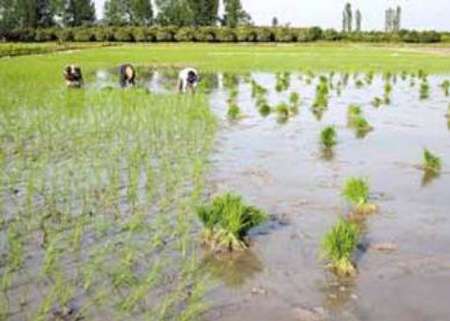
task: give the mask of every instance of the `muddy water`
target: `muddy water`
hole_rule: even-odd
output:
[[[450,202],[450,132],[445,115],[450,101],[438,86],[446,77],[429,75],[430,99],[420,100],[418,82],[411,88],[409,80],[398,79],[393,91],[391,105],[375,109],[370,103],[375,96],[382,96],[384,85],[381,75],[376,75],[373,84],[358,89],[352,76],[340,95],[332,89],[328,108],[320,121],[310,111],[318,78],[308,84],[292,73],[289,91],[275,92],[275,74],[255,73],[250,76],[269,90],[268,98],[271,105],[287,100],[291,91],[300,93],[302,100],[299,114],[280,125],[275,115],[261,117],[250,94],[250,85],[240,76],[238,104],[245,116],[237,121],[227,121],[227,91],[224,87],[224,74],[207,75],[208,83],[204,87],[211,90],[211,105],[223,122],[214,152],[209,183],[211,192],[235,191],[241,194],[250,202],[266,210],[274,216],[272,221],[252,233],[253,244],[250,251],[227,261],[204,258],[216,285],[207,295],[211,307],[205,316],[207,320],[222,321],[255,320],[259,321],[290,320],[370,320],[377,321],[448,320],[450,315]],[[350,210],[339,194],[343,181],[350,176],[363,176],[369,179],[372,191],[372,201],[379,206],[379,212],[363,222],[365,233],[356,256],[358,275],[353,279],[339,280],[327,271],[319,257],[320,239],[339,217]],[[365,138],[358,138],[346,125],[347,106],[352,103],[362,105],[365,116],[374,128]],[[421,163],[423,147],[427,147],[443,158],[443,171],[439,177],[427,181],[417,166]],[[335,125],[338,133],[338,144],[331,159],[323,159],[318,141],[320,130],[327,125]],[[174,78],[157,71],[145,86],[151,90],[172,90]],[[397,249],[387,252],[374,250],[370,247],[382,243],[392,244]]]

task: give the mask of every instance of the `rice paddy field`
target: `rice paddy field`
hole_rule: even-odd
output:
[[[51,44],[44,51],[33,45],[32,55],[9,57],[14,45],[1,45],[0,75],[0,320],[74,321],[79,320],[222,321],[257,320],[314,321],[318,320],[375,321],[448,320],[450,289],[450,52],[448,47],[402,46],[321,43],[308,45],[216,45],[196,44],[79,46],[52,53]],[[200,88],[194,96],[175,93],[178,70],[189,65],[200,70]],[[81,89],[67,89],[61,76],[65,64],[76,63],[82,67],[86,85]],[[125,90],[118,88],[118,65],[132,62],[137,68],[137,87]]]

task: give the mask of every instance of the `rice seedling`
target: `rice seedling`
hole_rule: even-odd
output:
[[[356,117],[357,118],[361,116],[362,116],[362,110],[360,106],[356,105],[349,105],[347,111],[347,123],[349,127],[355,126],[354,125]]]
[[[336,130],[334,126],[327,126],[321,131],[320,138],[321,143],[323,148],[327,149],[331,149],[333,147],[337,144],[337,135]]]
[[[386,96],[389,96],[392,92],[393,88],[391,83],[387,82],[386,82],[384,86],[384,92]]]
[[[228,108],[227,115],[229,119],[234,120],[238,119],[240,117],[241,113],[239,106],[235,103],[231,103]]]
[[[373,128],[367,120],[362,116],[359,116],[355,118],[353,122],[353,127],[354,127],[356,131],[356,135],[358,138],[362,138],[366,136],[369,132],[373,130]]]
[[[202,236],[205,243],[213,249],[218,250],[225,249],[229,251],[241,250],[247,248],[248,244],[245,239],[249,230],[264,222],[267,218],[267,214],[263,211],[252,206],[247,205],[240,196],[229,193],[215,197],[210,204],[202,206],[197,208],[197,215],[204,227],[204,231]]]
[[[373,82],[374,77],[374,73],[375,72],[371,71],[367,73],[366,73],[365,77],[365,81],[367,85],[371,85]]]
[[[439,174],[439,171],[440,173],[442,167],[442,163],[441,159],[426,148],[425,148],[423,152],[423,161],[422,168],[427,172],[434,174]]]
[[[450,80],[444,80],[441,85],[440,85],[443,90],[445,96],[449,96],[450,90]]]
[[[402,81],[406,81],[407,77],[408,77],[408,73],[406,71],[402,71],[400,75]]]
[[[362,80],[358,79],[355,83],[355,85],[358,89],[363,88],[365,84],[364,83]]]
[[[323,238],[321,244],[321,255],[329,261],[329,265],[336,274],[340,276],[352,276],[356,274],[356,268],[352,260],[353,253],[355,251],[359,241],[360,232],[358,226],[354,223],[341,218],[338,221]]]
[[[376,210],[376,205],[369,203],[369,185],[367,180],[355,177],[351,177],[346,180],[343,187],[342,194],[343,197],[352,204],[357,214],[368,214]]]
[[[290,109],[288,104],[284,103],[279,103],[276,107],[276,111],[278,115],[279,118],[284,119],[288,119],[290,115]]]
[[[289,101],[291,105],[298,106],[300,103],[300,95],[296,92],[292,92],[289,97]]]
[[[268,116],[271,112],[272,111],[271,107],[267,104],[263,104],[260,108],[259,106],[259,113],[264,117]]]
[[[422,81],[421,85],[420,86],[420,99],[423,100],[429,98],[429,93],[430,87],[427,81]]]
[[[376,107],[376,108],[380,107],[383,103],[383,99],[379,97],[375,97],[372,101],[372,106]]]

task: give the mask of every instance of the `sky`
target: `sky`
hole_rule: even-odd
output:
[[[276,16],[281,24],[289,23],[293,26],[305,27],[308,26],[319,26],[323,28],[330,28],[341,29],[342,11],[345,3],[349,1],[354,9],[359,8],[363,14],[363,30],[382,30],[384,27],[384,12],[386,8],[401,5],[403,11],[402,18],[402,27],[408,29],[450,31],[450,0],[331,0],[241,0],[244,8],[252,17],[254,22],[258,25],[270,25],[273,17]],[[95,0],[98,16],[102,17],[103,5],[104,0]]]

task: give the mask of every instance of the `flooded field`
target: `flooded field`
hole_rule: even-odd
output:
[[[81,91],[56,90],[24,97],[13,91],[4,90],[2,116],[0,162],[0,207],[4,213],[0,222],[1,275],[0,320],[139,320],[272,321],[357,320],[378,321],[447,320],[450,310],[448,305],[450,268],[450,104],[448,75],[427,75],[423,72],[390,74],[317,72],[267,73],[200,73],[201,80],[197,96],[175,96],[177,70],[138,67],[138,89],[118,91],[117,69],[98,69],[87,75],[87,87]],[[200,223],[193,213],[204,200],[230,190],[269,214],[269,221],[249,231],[249,249],[218,255],[200,247]],[[352,257],[357,271],[353,276],[338,277],[327,265],[328,261],[320,255],[323,237],[340,218],[355,219],[362,233]],[[343,186],[349,177],[363,177],[370,187],[369,201],[377,206],[376,212],[356,218],[355,209],[343,196]],[[440,170],[424,171],[424,148],[439,160]],[[337,137],[325,141],[322,130],[331,125]]]
[[[450,314],[447,299],[450,295],[448,279],[450,275],[450,173],[446,164],[450,164],[450,123],[446,117],[450,100],[441,85],[449,77],[429,75],[426,80],[429,85],[429,95],[421,95],[422,81],[411,75],[324,74],[330,87],[327,106],[319,116],[313,107],[321,74],[303,73],[289,73],[289,85],[284,89],[276,88],[280,75],[261,73],[230,75],[220,73],[203,75],[203,84],[211,93],[211,106],[221,121],[208,181],[210,194],[234,190],[272,215],[270,222],[252,232],[252,246],[247,252],[227,258],[206,258],[205,262],[216,285],[207,295],[211,306],[205,319],[230,321],[245,320],[397,320],[446,320]],[[344,181],[351,176],[366,177],[371,187],[370,200],[378,206],[378,211],[361,222],[363,233],[355,258],[358,271],[356,277],[338,278],[328,270],[319,255],[320,239],[339,217],[347,215],[351,209],[340,194]],[[352,104],[359,105],[373,130],[359,136],[348,125],[347,107]],[[429,176],[420,168],[423,148],[429,148],[442,158],[443,170],[439,175]],[[151,90],[172,90],[175,83],[171,72],[154,72],[147,86]],[[325,155],[320,145],[320,130],[331,124],[337,131],[337,144],[330,155]],[[287,118],[281,117],[275,107],[282,102],[289,103],[292,91],[301,94],[298,110]],[[252,83],[267,89],[267,103],[271,108],[271,113],[261,113],[252,94]],[[228,112],[230,95],[234,95],[241,116],[231,121]],[[376,104],[373,98],[386,96],[386,90],[390,101]],[[386,83],[391,84],[392,90],[386,89]]]

